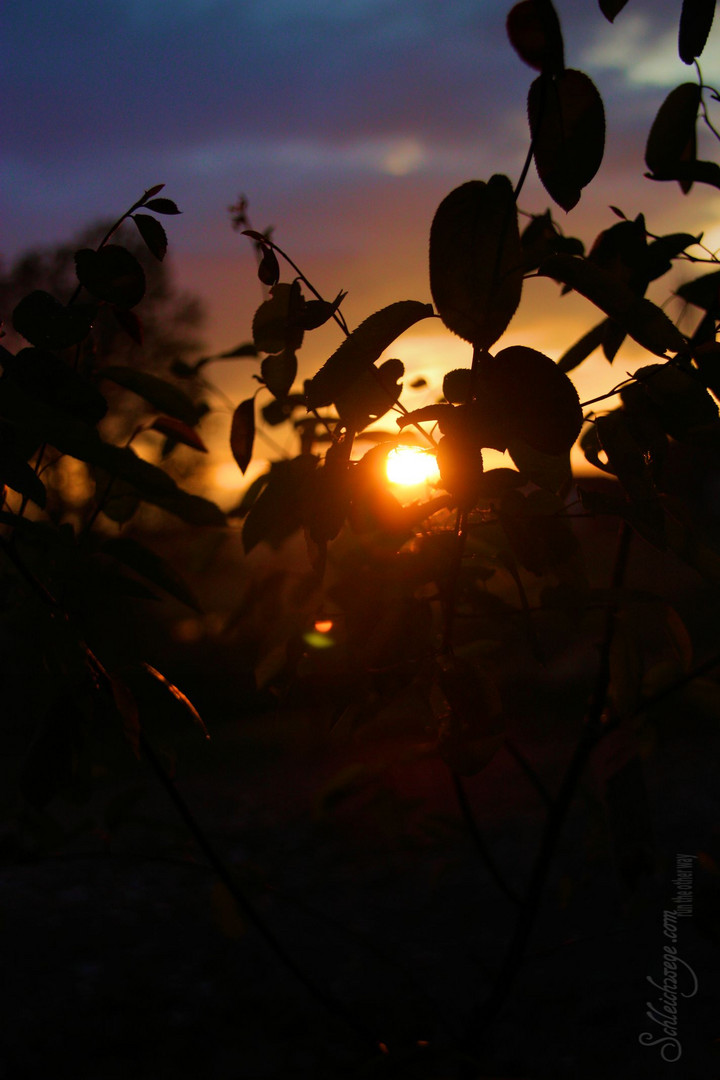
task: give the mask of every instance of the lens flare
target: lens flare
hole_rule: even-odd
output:
[[[398,446],[390,451],[387,456],[386,473],[388,480],[393,483],[404,486],[414,486],[438,480],[439,476],[436,458],[434,454],[419,447],[407,446]]]

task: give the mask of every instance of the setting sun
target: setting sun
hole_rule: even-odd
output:
[[[405,486],[413,486],[439,479],[439,474],[436,458],[432,453],[419,447],[407,446],[398,446],[389,452],[387,457],[386,474],[389,481],[393,483]]]

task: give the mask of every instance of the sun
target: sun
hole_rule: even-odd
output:
[[[390,482],[407,487],[435,481],[439,479],[438,465],[434,454],[419,447],[409,446],[398,446],[388,453],[386,463],[386,476]]]

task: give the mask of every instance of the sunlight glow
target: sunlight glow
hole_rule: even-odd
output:
[[[317,633],[324,634],[329,633],[333,627],[333,623],[331,619],[323,619],[315,622],[314,629]]]
[[[389,481],[393,483],[405,486],[414,486],[424,483],[437,481],[439,477],[437,462],[435,456],[431,452],[415,446],[399,446],[388,452],[386,467],[386,474]]]

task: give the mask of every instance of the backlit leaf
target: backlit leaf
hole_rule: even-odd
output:
[[[507,31],[511,44],[522,60],[530,66],[548,74],[560,74],[564,67],[564,50],[560,24],[554,8],[550,0],[523,0],[511,9],[507,19]]]
[[[683,284],[676,290],[676,294],[686,301],[707,312],[712,313],[716,318],[720,313],[720,271],[715,271],[703,275]]]
[[[136,226],[149,251],[160,261],[164,259],[168,244],[166,232],[160,222],[150,215],[137,213],[131,216]]]
[[[715,8],[715,0],[683,0],[679,29],[678,52],[683,62],[689,65],[703,52],[714,18]]]
[[[163,379],[148,372],[125,366],[112,366],[101,368],[98,374],[101,379],[107,379],[136,394],[161,412],[177,419],[190,426],[194,425],[198,419],[197,405],[179,388]]]
[[[174,442],[178,442],[201,452],[208,453],[207,448],[199,435],[195,430],[176,418],[164,416],[155,418],[149,428],[171,438]]]
[[[141,301],[145,293],[145,275],[141,265],[133,254],[121,246],[108,244],[98,251],[83,249],[75,253],[75,264],[78,280],[93,296],[122,308],[132,308]]]
[[[263,541],[274,548],[279,548],[286,539],[302,527],[304,519],[304,503],[310,480],[317,466],[317,459],[310,455],[302,455],[294,459],[277,461],[272,464],[265,485],[247,515],[243,529],[243,546],[246,553]]]
[[[556,203],[568,212],[578,203],[583,188],[594,178],[601,164],[604,152],[605,122],[602,99],[590,78],[579,70],[567,69],[555,79],[542,74],[531,85],[528,101],[528,112],[537,172],[544,187]]]
[[[661,106],[652,125],[646,145],[645,160],[648,167],[659,179],[674,179],[673,172],[681,163],[693,163],[696,157],[696,122],[701,100],[701,90],[697,83],[684,83],[672,90]],[[683,192],[688,193],[693,181],[686,179],[679,182]]]
[[[161,673],[149,664],[143,661],[142,667],[149,675],[168,691],[168,692],[190,717],[200,728],[206,739],[210,739],[210,735],[205,724],[197,711],[191,702],[184,693],[180,690]]]
[[[67,308],[50,294],[42,290],[37,290],[32,292],[18,303],[12,314],[12,322],[14,329],[33,345],[42,348],[61,350],[78,344],[86,338],[89,333],[97,313],[97,308],[90,304],[77,304]]]
[[[263,245],[262,250],[262,256],[258,268],[258,277],[261,282],[268,286],[273,286],[277,284],[280,274],[280,270],[277,257],[273,249]]]
[[[431,305],[408,300],[394,303],[371,315],[352,332],[306,385],[306,397],[308,409],[313,409],[334,403],[338,394],[342,395],[363,373],[367,372],[384,351],[404,332],[420,320],[434,315]]]
[[[355,431],[360,431],[372,421],[385,414],[397,401],[403,388],[399,381],[404,373],[404,366],[399,359],[390,358],[377,367],[373,366],[366,371],[340,394],[336,395],[335,403],[341,420]]]
[[[472,372],[470,368],[453,370],[445,374],[442,387],[443,395],[448,402],[455,404],[461,404],[469,401],[472,381]]]
[[[663,356],[667,351],[678,352],[686,347],[685,338],[661,309],[648,300],[637,296],[634,292],[611,274],[585,259],[567,255],[555,255],[544,261],[539,270],[539,275],[553,278],[574,289],[593,303],[622,326],[631,337],[650,352]]]
[[[245,472],[251,460],[255,433],[254,404],[254,398],[249,398],[239,404],[234,413],[231,427],[230,444],[232,453],[241,471]]]
[[[4,362],[4,368],[7,376],[27,393],[44,402],[65,411],[71,415],[90,424],[95,424],[107,414],[107,402],[95,385],[84,376],[63,362],[56,352],[37,348],[26,348]]]
[[[523,262],[512,182],[506,176],[495,175],[487,182],[471,181],[455,189],[440,204],[433,220],[430,237],[430,284],[434,303],[443,322],[451,331],[480,348],[489,348],[506,329],[519,304],[523,280]]]

